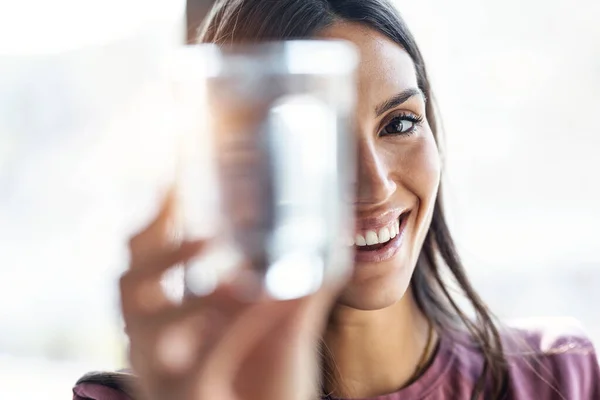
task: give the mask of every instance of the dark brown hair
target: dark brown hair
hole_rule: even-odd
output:
[[[426,111],[428,121],[439,148],[440,144],[439,128],[432,93],[423,58],[413,37],[397,11],[387,0],[218,0],[200,31],[199,41],[221,44],[307,38],[316,36],[319,32],[338,21],[347,21],[359,23],[379,32],[394,41],[408,53],[414,62],[419,86],[428,100]],[[432,220],[411,283],[414,295],[418,305],[440,333],[448,335],[466,327],[474,344],[483,355],[484,361],[483,369],[472,393],[472,398],[500,399],[504,396],[508,374],[498,327],[486,306],[469,282],[446,223],[440,190],[436,202]],[[456,291],[449,286],[452,282],[461,295],[471,304],[471,316],[457,302]]]

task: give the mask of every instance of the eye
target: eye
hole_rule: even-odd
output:
[[[405,114],[394,117],[382,130],[378,136],[395,135],[408,135],[414,132],[418,125],[422,123],[423,119],[415,115],[409,114]]]

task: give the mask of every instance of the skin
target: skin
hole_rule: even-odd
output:
[[[430,224],[440,180],[440,160],[437,146],[425,116],[425,99],[419,93],[379,116],[375,112],[376,107],[404,91],[418,88],[414,64],[403,48],[377,32],[353,23],[342,23],[329,28],[321,36],[325,38],[349,40],[358,48],[361,58],[358,73],[357,131],[359,146],[359,186],[357,202],[357,220],[379,215],[394,209],[411,210],[403,244],[394,256],[381,262],[357,263],[353,275],[342,291],[334,309],[325,333],[325,342],[332,351],[342,381],[340,397],[367,397],[395,392],[409,380],[424,349],[429,327],[425,318],[414,302],[409,285],[424,239]],[[414,114],[424,119],[411,135],[379,135],[382,129],[397,112]]]
[[[358,262],[348,282],[331,282],[313,295],[292,301],[278,302],[265,299],[251,303],[240,301],[234,291],[243,281],[224,284],[213,293],[201,298],[185,298],[182,305],[173,303],[164,295],[160,278],[172,268],[202,255],[207,242],[172,243],[171,229],[176,213],[173,192],[166,195],[159,213],[152,222],[129,241],[131,265],[120,281],[121,308],[130,342],[130,360],[145,399],[197,400],[202,399],[247,400],[307,400],[317,394],[318,358],[316,350],[319,338],[323,338],[334,355],[340,380],[334,390],[335,396],[360,398],[390,393],[404,386],[413,374],[423,351],[428,333],[428,322],[416,305],[409,289],[410,280],[431,219],[440,176],[440,162],[435,142],[426,120],[424,99],[418,93],[377,117],[376,107],[405,90],[418,88],[413,62],[401,47],[377,33],[355,24],[341,23],[322,32],[321,37],[349,40],[357,46],[362,57],[359,69],[358,106],[356,123],[360,154],[357,211],[358,221],[399,210],[410,211],[403,244],[393,256],[377,262]],[[378,134],[398,111],[424,117],[411,135],[382,136]]]

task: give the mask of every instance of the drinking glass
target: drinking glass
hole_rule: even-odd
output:
[[[181,213],[181,233],[187,239],[215,236],[212,252],[186,265],[185,282],[188,293],[201,295],[211,291],[219,284],[235,277],[244,296],[264,293],[275,299],[293,299],[315,292],[329,279],[338,279],[349,273],[352,257],[350,243],[354,231],[352,205],[355,171],[355,135],[352,124],[355,102],[357,53],[349,43],[330,40],[300,40],[223,46],[200,45],[187,48],[181,60],[186,70],[179,85],[181,102],[187,106],[187,128],[183,129],[178,189]]]

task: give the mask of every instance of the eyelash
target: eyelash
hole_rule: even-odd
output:
[[[424,120],[423,116],[419,116],[412,113],[401,113],[401,114],[394,116],[382,129],[379,134],[380,137],[385,136],[408,136],[414,133],[417,127],[421,126]],[[404,132],[397,132],[393,133],[385,132],[387,128],[392,125],[396,125],[402,121],[408,121],[413,123],[413,126],[408,130]]]

